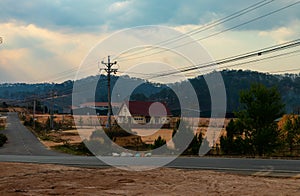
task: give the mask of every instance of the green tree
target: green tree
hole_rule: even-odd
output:
[[[193,138],[193,139],[184,153],[186,154],[190,154],[197,155],[199,154],[199,150],[202,143],[203,138],[202,133],[198,133],[200,134],[195,134]]]
[[[226,136],[221,136],[220,141],[221,148],[224,153],[227,154],[233,154],[236,149],[235,150],[234,141],[234,136],[236,132],[236,129],[235,122],[231,119],[226,128]]]
[[[147,101],[148,99],[148,97],[142,93],[135,93],[137,94],[133,94],[130,96],[130,100],[137,101]]]
[[[210,145],[209,147],[209,142],[206,137],[204,139],[203,137],[200,147],[199,152],[198,152],[200,156],[202,156],[208,153],[209,153],[209,152],[211,149]]]
[[[245,90],[240,93],[240,97],[241,109],[237,114],[241,139],[250,147],[250,152],[252,151],[256,154],[262,155],[270,153],[274,151],[278,147],[279,141],[279,134],[277,124],[275,120],[283,115],[284,109],[284,105],[281,99],[281,97],[278,91],[275,87],[268,88],[261,84],[252,84],[249,90]]]
[[[83,120],[82,116],[80,116],[78,122],[81,128],[83,127]]]
[[[202,141],[204,141],[202,133],[196,134],[194,134],[194,132],[191,127],[190,127],[186,121],[177,121],[175,127],[173,131],[172,138],[175,148],[175,150],[184,152],[182,153],[184,154],[188,154],[199,155],[199,150],[202,143]],[[208,145],[207,143],[207,148],[209,148]],[[190,143],[186,142],[189,141],[190,141]]]
[[[249,147],[250,142],[249,142],[248,138],[243,137],[243,131],[244,129],[242,123],[238,119],[234,121],[233,118],[229,123],[226,128],[226,135],[221,137],[220,140],[221,147],[222,151],[226,154],[251,154],[251,147]]]
[[[6,135],[0,133],[0,147],[1,147],[5,144],[8,139],[7,139]]]
[[[156,149],[166,144],[166,140],[164,138],[163,140],[161,136],[159,136],[154,142],[153,147],[152,145],[152,149]]]
[[[98,155],[106,155],[112,152],[114,152],[112,147],[112,143],[111,139],[107,136],[104,130],[95,130],[91,135],[89,139],[90,140],[85,140],[84,142],[87,147],[93,154]]]
[[[288,145],[291,155],[296,145],[300,143],[300,117],[298,116],[299,117],[291,116],[293,117],[288,117],[288,118],[283,127],[284,135],[284,142]]]
[[[178,121],[173,131],[172,138],[175,148],[175,150],[184,152],[189,146],[191,144],[186,141],[191,141],[194,136],[194,134],[193,130],[189,127],[187,122],[183,121]]]
[[[3,102],[2,105],[3,108],[8,108],[8,104],[5,102]]]

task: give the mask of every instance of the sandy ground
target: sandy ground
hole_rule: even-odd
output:
[[[150,171],[142,172],[133,172],[115,169],[116,168],[93,169],[70,167],[55,165],[24,164],[18,163],[0,163],[0,195],[300,195],[300,179],[282,178],[274,178],[247,176],[222,173],[212,171],[190,170],[174,169],[162,168]]]

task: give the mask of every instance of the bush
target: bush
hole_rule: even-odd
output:
[[[6,135],[2,134],[0,134],[0,147],[1,147],[6,143],[7,139]]]
[[[66,141],[63,145],[55,146],[52,148],[59,151],[65,153],[76,155],[87,155],[85,156],[93,155],[85,145],[83,142],[82,142],[78,144],[71,144]]]
[[[165,145],[166,144],[166,140],[161,138],[161,136],[159,136],[154,142],[153,146],[152,144],[152,149],[155,149]]]
[[[104,132],[103,130],[97,130],[93,132],[90,138],[93,139],[101,137],[100,138],[104,137],[103,133],[104,134],[106,134],[106,135],[110,140],[114,140],[114,138],[119,137],[127,137],[132,135],[134,134],[130,131],[132,130],[125,130],[122,128],[118,126],[113,126],[111,130],[104,128]]]

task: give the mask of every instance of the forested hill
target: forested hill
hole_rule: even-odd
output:
[[[231,112],[236,111],[239,107],[239,95],[241,90],[249,89],[252,83],[261,83],[268,87],[276,87],[279,91],[282,96],[282,99],[286,106],[286,112],[289,113],[293,112],[298,114],[300,110],[300,74],[295,74],[275,75],[251,71],[233,70],[225,70],[220,73],[222,74],[226,90],[227,98],[227,112]],[[198,95],[199,103],[202,112],[210,112],[210,97],[209,90],[206,84],[205,80],[203,76],[198,77],[189,80],[194,87]],[[172,93],[170,89],[165,89],[161,91],[161,92],[151,96],[152,98],[161,99],[168,97],[168,100],[174,100],[174,93]],[[184,84],[187,81],[182,81],[184,82],[173,84],[173,85],[180,89]],[[174,109],[178,103],[175,102],[173,103]]]
[[[228,109],[231,111],[236,110],[238,106],[239,96],[239,92],[243,89],[248,89],[252,83],[261,83],[268,87],[272,87],[275,86],[279,91],[286,106],[286,112],[290,113],[291,112],[298,112],[300,105],[300,75],[298,74],[274,75],[256,72],[247,71],[243,71],[222,71],[222,73],[227,93]]]
[[[234,70],[225,70],[221,72],[225,84],[227,96],[227,104],[228,112],[236,111],[239,106],[239,92],[244,89],[248,89],[252,83],[261,83],[269,87],[273,86],[277,87],[282,96],[283,100],[286,105],[286,112],[298,112],[300,107],[300,74],[273,75],[269,74],[250,71]],[[21,103],[31,99],[33,95],[42,101],[40,102],[45,102],[45,105],[49,105],[47,98],[51,97],[51,92],[55,92],[55,96],[60,97],[61,95],[64,99],[58,98],[53,101],[58,102],[57,107],[63,108],[71,105],[71,97],[73,81],[67,81],[60,84],[51,84],[47,83],[39,84],[27,84],[23,83],[13,84],[0,84],[0,99],[4,100],[14,100],[14,103]],[[171,89],[164,85],[153,84],[142,80],[125,76],[122,78],[129,81],[134,80],[145,83],[143,85],[136,89],[130,99],[135,100],[160,100],[168,100],[168,103],[171,109],[178,108],[179,106],[178,101]],[[198,95],[200,106],[202,111],[209,111],[210,107],[210,98],[209,91],[203,76],[201,76],[189,80],[194,87]],[[96,99],[98,101],[107,101],[107,89],[105,81],[107,77],[102,75],[100,78],[97,88]],[[99,79],[97,76],[92,76],[79,81],[83,85],[87,85],[91,82]],[[179,88],[183,88],[185,81],[182,82],[173,84],[171,85]],[[111,81],[113,86],[119,77],[114,76]]]

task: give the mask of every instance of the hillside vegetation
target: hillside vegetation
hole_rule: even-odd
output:
[[[300,113],[300,74],[273,75],[269,74],[250,71],[234,70],[223,70],[221,73],[223,77],[227,95],[227,112],[232,112],[238,110],[239,106],[239,92],[245,89],[249,89],[252,83],[260,83],[268,87],[277,87],[282,97],[285,107],[285,111],[288,113]],[[55,110],[63,112],[63,108],[69,108],[72,104],[72,95],[73,81],[69,80],[59,84],[54,83],[30,84],[21,83],[11,84],[0,84],[0,99],[4,102],[17,105],[32,107],[32,97],[37,96],[41,101],[40,110],[47,110],[51,105],[51,96],[55,97],[53,99]],[[167,86],[175,87],[179,89],[184,89],[186,81],[179,82],[167,85],[161,84],[155,84],[139,79],[126,76],[121,76],[125,82],[130,82],[134,81],[144,83],[137,88],[136,88],[130,98],[131,100],[152,101],[166,101],[172,112],[176,114],[176,110],[180,108],[178,100],[174,92]],[[200,106],[202,112],[209,112],[210,108],[210,96],[208,87],[203,76],[199,76],[189,80],[195,89],[198,96]],[[87,86],[93,82],[98,81],[96,96],[96,101],[107,101],[107,87],[105,81],[107,76],[102,75],[98,76],[93,76],[77,81],[84,91]],[[120,77],[114,75],[111,80],[112,87]]]

